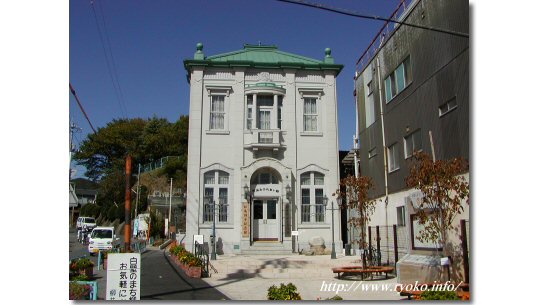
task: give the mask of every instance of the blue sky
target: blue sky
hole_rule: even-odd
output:
[[[128,117],[163,117],[174,122],[179,116],[188,114],[189,90],[182,61],[193,57],[196,43],[203,42],[206,56],[242,49],[244,44],[274,44],[284,51],[321,60],[324,56],[324,48],[330,47],[336,63],[343,64],[344,68],[337,78],[337,88],[339,108],[339,145],[342,150],[351,149],[354,130],[355,112],[352,93],[355,63],[382,25],[382,22],[356,18],[317,9],[270,0],[242,1],[237,0],[221,1],[193,1],[159,0],[151,1],[95,0],[94,7],[101,29],[105,46],[101,42],[95,17],[89,0],[70,1],[69,40],[69,80],[74,87],[94,127],[102,127],[115,118]],[[363,13],[388,17],[400,0],[323,1],[316,2]],[[83,131],[75,135],[75,145],[79,144],[91,130],[73,97],[69,93],[69,115]],[[104,48],[108,51],[108,45],[112,51],[113,62],[109,62],[110,68],[115,71],[123,99],[118,99],[107,65]],[[85,169],[77,167],[77,176],[81,176]]]

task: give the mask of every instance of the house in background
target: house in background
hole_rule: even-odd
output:
[[[69,185],[69,206],[71,218],[71,223],[75,222],[79,215],[80,208],[87,204],[92,204],[96,202],[98,191],[98,185],[90,180],[82,178],[71,179]]]
[[[404,180],[410,173],[413,151],[424,151],[438,160],[458,157],[469,158],[469,38],[396,24],[387,23],[360,58],[355,82],[359,127],[361,175],[372,177],[376,188],[372,193],[373,198],[381,199],[369,225],[382,227],[371,239],[375,243],[379,237],[382,250],[382,263],[394,263],[393,232],[392,226],[397,225],[398,241],[408,243],[400,252],[401,260],[405,253],[416,255],[429,255],[435,252],[436,245],[421,243],[416,237],[418,222],[414,217],[414,208],[421,195],[419,191],[407,187]],[[462,0],[414,0],[402,2],[392,17],[413,24],[426,25],[462,33],[469,33],[469,3]],[[431,283],[436,275],[431,272],[419,271],[399,268],[399,277]],[[461,243],[458,233],[450,236],[450,247],[456,250]],[[465,212],[456,219],[458,229],[461,219],[469,220],[469,206],[464,202]],[[463,279],[463,267],[455,272]],[[388,164],[385,168],[385,153]],[[469,179],[469,172],[464,176]]]
[[[322,238],[330,251],[332,239],[331,211],[326,208],[336,199],[332,195],[339,185],[339,168],[336,79],[343,66],[334,63],[330,49],[326,49],[324,60],[318,60],[281,51],[276,46],[258,45],[246,45],[241,50],[205,57],[202,44],[198,44],[194,59],[184,60],[190,84],[190,94],[186,246],[191,250],[194,235],[203,235],[205,242],[210,241],[215,223],[217,253],[253,254],[270,253],[290,253],[309,249],[309,240]],[[334,223],[336,252],[341,251],[340,214],[336,210]]]

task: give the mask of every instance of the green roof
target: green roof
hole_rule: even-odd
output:
[[[318,60],[278,50],[278,47],[273,45],[252,45],[246,44],[242,50],[205,57],[202,51],[203,46],[200,42],[197,46],[197,50],[193,59],[184,60],[185,70],[190,71],[191,67],[196,66],[225,67],[240,67],[263,68],[290,68],[314,70],[334,70],[338,75],[344,65],[334,64],[334,60],[330,54],[330,49],[325,50],[326,55],[324,60]]]

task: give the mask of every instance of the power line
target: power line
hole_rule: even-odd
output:
[[[71,83],[69,83],[70,90],[73,95],[75,98],[79,107],[84,115],[87,121],[95,134],[96,132],[96,131],[91,122],[82,105]]]
[[[101,29],[95,9],[93,0],[90,0],[90,2],[95,20],[100,40],[103,50],[105,56],[105,60],[111,81],[114,88],[114,92],[118,101],[123,117],[126,117],[125,112],[126,114],[126,109],[125,104],[123,101],[123,97],[120,84],[118,80],[117,73],[113,72],[112,66],[113,64],[115,69],[114,61],[110,45],[109,46],[110,53],[112,58],[110,60],[109,58]],[[109,41],[108,36],[107,37],[107,41]]]
[[[469,34],[455,31],[447,30],[429,26],[424,26],[400,21],[393,19],[384,18],[379,16],[371,15],[367,15],[352,11],[330,7],[322,4],[316,3],[310,3],[305,1],[297,0],[275,0],[277,1],[290,3],[305,6],[316,8],[333,12],[349,16],[374,20],[390,22],[402,25],[423,29],[438,32],[452,35],[462,37],[469,38]]]
[[[113,72],[115,76],[119,91],[121,99],[125,112],[127,113],[127,108],[125,104],[125,101],[122,89],[120,85],[119,78],[116,67],[115,60],[112,50],[112,47],[110,41],[106,24],[104,12],[102,6],[102,2],[100,2],[98,6],[100,10],[103,23],[104,35],[106,39],[108,47],[109,52],[111,57],[112,67]]]

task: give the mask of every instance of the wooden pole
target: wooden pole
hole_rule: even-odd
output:
[[[125,241],[124,246],[124,252],[126,253],[130,252],[131,232],[131,189],[130,185],[131,169],[131,156],[127,155],[126,161],[125,184],[126,182],[125,189],[125,214],[124,237]]]

